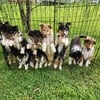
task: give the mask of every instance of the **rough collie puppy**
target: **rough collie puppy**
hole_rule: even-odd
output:
[[[85,61],[85,66],[88,67],[91,63],[92,57],[93,59],[94,49],[94,45],[96,44],[96,40],[93,38],[88,36],[84,41],[84,46],[82,50],[82,55],[83,55],[81,63],[80,61],[80,66],[82,66]]]
[[[42,51],[42,47],[43,35],[39,30],[32,30],[34,31],[31,30],[28,34],[30,38],[29,41],[28,46],[27,44],[27,48],[31,48],[33,51],[34,56],[35,55],[36,64],[35,65],[35,69],[42,68],[43,65],[45,60],[47,61],[47,57],[45,53]]]
[[[14,38],[13,37],[15,33],[19,31],[17,26],[12,26],[7,22],[3,23],[5,24],[2,23],[0,27],[2,28],[0,28],[1,34],[1,43],[4,50],[5,56],[7,57],[8,63],[10,66],[11,64],[16,62],[15,59],[14,55],[11,53],[11,48],[14,44]]]
[[[20,47],[19,52],[17,56],[17,58],[19,66],[18,68],[21,69],[23,67],[25,67],[25,70],[27,70],[29,66],[34,67],[35,63],[35,55],[33,53],[32,49],[28,49],[30,48],[27,49],[27,47],[28,43],[26,39],[24,37],[23,39],[20,43]]]
[[[54,43],[54,35],[51,25],[44,24],[40,24],[41,31],[44,37],[42,44],[42,48],[43,52],[45,52],[47,56],[48,60],[48,62],[44,65],[46,66],[50,66],[52,63],[54,54],[56,51]]]
[[[73,64],[71,63],[73,62],[75,64],[79,64],[82,60],[82,48],[80,38],[86,38],[86,36],[79,36],[74,38],[73,38],[70,45],[69,58],[69,65]]]
[[[56,46],[56,51],[54,55],[54,68],[56,69],[58,66],[61,71],[62,69],[62,65],[64,61],[66,53],[66,50],[69,44],[68,34],[69,30],[69,25],[72,23],[65,23],[67,24],[61,23],[59,23],[58,31],[55,42]]]

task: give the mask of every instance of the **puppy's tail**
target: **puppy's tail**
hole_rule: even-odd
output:
[[[79,38],[87,38],[87,36],[81,35],[80,34]]]

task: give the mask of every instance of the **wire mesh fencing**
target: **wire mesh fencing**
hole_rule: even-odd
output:
[[[100,56],[100,42],[99,44],[100,38],[100,0],[0,0],[0,21],[5,22],[5,21],[9,21],[12,25],[18,25],[18,26],[22,32],[26,33],[29,29],[40,29],[39,24],[42,23],[47,23],[52,25],[55,35],[57,33],[58,23],[61,22],[65,22],[63,23],[70,22],[72,23],[70,29],[69,37],[71,38],[78,35],[87,35],[91,36],[95,38],[97,42],[96,42],[94,59],[96,63],[97,58],[98,60]]]

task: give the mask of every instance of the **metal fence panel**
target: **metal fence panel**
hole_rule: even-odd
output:
[[[95,38],[96,38],[97,43],[96,44],[95,60],[99,58],[100,56],[100,42],[99,44],[100,38],[100,5],[99,1],[95,2],[92,0],[30,0],[30,20],[30,28],[33,29],[39,29],[39,24],[42,23],[47,23],[52,25],[54,30],[55,35],[56,34],[59,21],[60,22],[71,22],[72,24],[70,30],[70,35],[69,33],[70,38],[71,38],[77,35],[81,35],[81,34],[93,36]],[[0,3],[0,21],[8,21],[12,24],[14,25],[18,25],[21,31],[25,32],[26,30],[26,28],[22,21],[20,10],[20,6],[19,5],[18,0],[1,0]],[[23,9],[25,16],[24,15],[25,21],[27,16],[28,16],[26,8],[26,0],[21,0],[21,5]]]

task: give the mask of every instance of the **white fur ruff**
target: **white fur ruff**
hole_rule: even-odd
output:
[[[67,38],[62,38],[61,42],[62,41],[63,44],[64,42],[65,46],[68,46],[69,44],[69,39]]]
[[[51,49],[55,54],[56,50],[54,43],[51,43],[50,45],[51,47]]]
[[[25,53],[25,47],[22,47],[20,53],[23,54]]]
[[[93,47],[89,50],[85,49],[87,48],[85,46],[82,51],[82,52],[84,59],[85,60],[89,59],[88,58],[93,56],[94,51],[94,47]]]
[[[42,48],[43,52],[46,52],[46,43],[45,41],[42,45]]]
[[[80,46],[78,45],[74,45],[71,50],[72,52],[81,51],[82,51]]]

